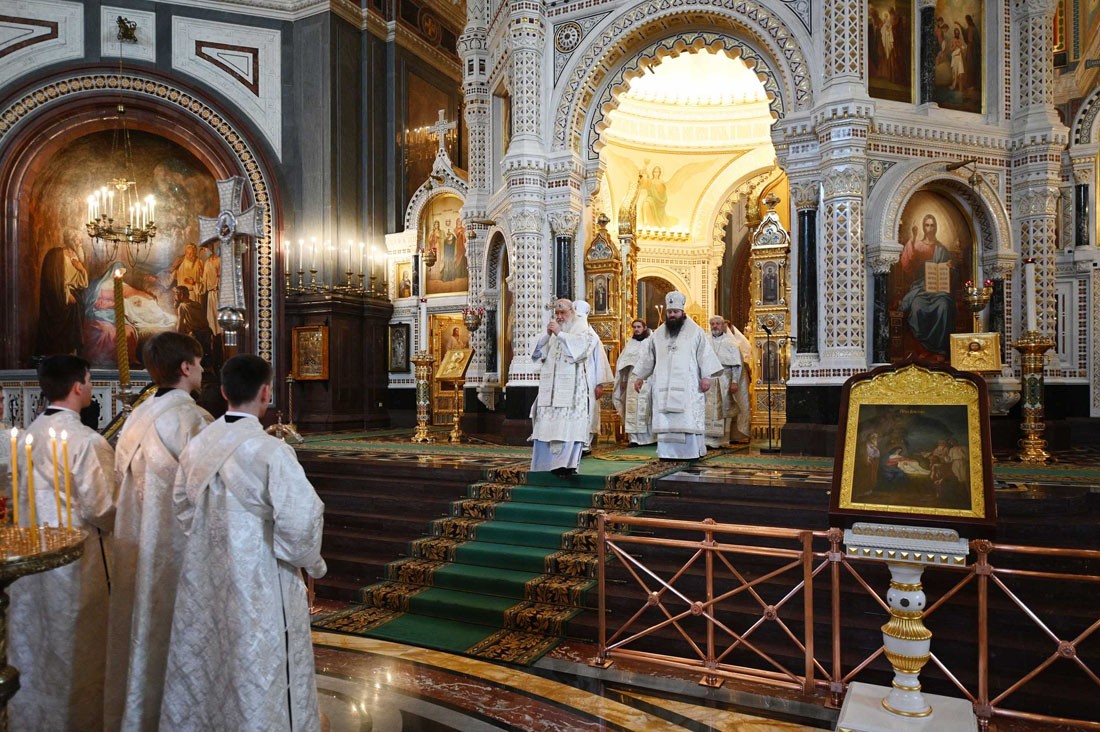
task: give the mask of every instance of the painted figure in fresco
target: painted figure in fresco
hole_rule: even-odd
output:
[[[412,284],[409,270],[404,270],[401,276],[401,279],[398,286],[398,297],[401,298],[412,297]]]
[[[881,31],[882,22],[877,8],[872,6],[868,8],[867,48],[869,77],[880,77],[884,75],[882,71],[882,59],[884,55]]]
[[[865,461],[867,468],[868,479],[867,484],[874,487],[877,483],[881,459],[881,453],[878,444],[878,434],[873,432],[868,436],[865,448]]]
[[[455,260],[455,279],[463,279],[468,278],[468,267],[466,255],[466,233],[464,223],[460,217],[455,222],[454,232],[456,241]]]
[[[666,213],[668,198],[666,183],[661,179],[662,171],[660,166],[654,165],[647,175],[644,166],[639,177],[638,188],[646,193],[645,197],[641,204],[640,219],[643,225],[658,228],[669,228],[674,222]]]
[[[446,225],[446,231],[443,237],[442,244],[442,267],[440,279],[445,282],[449,282],[456,279],[456,260],[457,238],[453,229],[451,220],[447,220]]]
[[[205,246],[203,247],[211,252],[204,265],[201,282],[201,288],[203,292],[205,316],[208,325],[215,336],[223,331],[217,322],[219,301],[218,296],[220,281],[220,252]]]
[[[185,247],[183,256],[173,264],[173,280],[177,286],[183,286],[188,288],[192,300],[199,302],[203,291],[203,261],[198,257],[197,246],[193,243],[188,243]]]
[[[965,28],[956,21],[957,25],[961,31],[966,50],[964,59],[965,73],[964,88],[971,89],[977,88],[981,72],[981,39],[980,32],[972,15],[968,14],[965,16],[966,24]]]
[[[206,312],[201,303],[191,300],[188,288],[181,286],[177,286],[174,291],[177,317],[176,332],[193,335],[202,330],[207,328]]]
[[[762,282],[763,298],[762,296],[763,303],[773,305],[778,303],[778,283],[777,268],[774,264],[770,263],[764,266]]]
[[[72,354],[80,352],[82,342],[83,316],[83,294],[89,283],[87,271],[76,248],[75,235],[66,231],[64,246],[51,248],[47,251],[42,265],[37,342],[37,354]]]
[[[956,28],[953,32],[950,49],[950,66],[952,74],[952,78],[951,89],[955,91],[963,91],[966,75],[965,59],[967,52],[967,48],[961,32],[960,28]]]
[[[904,246],[899,263],[902,272],[911,283],[910,288],[901,301],[900,310],[907,315],[907,322],[914,336],[928,351],[943,357],[947,357],[956,311],[956,304],[950,291],[928,291],[925,285],[926,263],[952,263],[952,253],[937,238],[938,223],[935,215],[927,214],[922,218],[923,238],[919,239],[916,225],[911,228],[911,236]]]
[[[425,250],[428,251],[435,250],[437,253],[442,242],[443,235],[441,229],[441,225],[439,220],[435,220],[426,240]]]
[[[606,281],[601,278],[596,281],[594,298],[595,306],[596,313],[605,313],[608,311],[607,294],[607,288]]]

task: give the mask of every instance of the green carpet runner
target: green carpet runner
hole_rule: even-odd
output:
[[[532,663],[555,647],[568,632],[568,623],[595,602],[597,511],[604,510],[613,515],[633,515],[643,510],[653,481],[683,467],[685,463],[657,463],[651,447],[648,451],[615,451],[605,459],[586,457],[577,476],[562,480],[548,473],[529,473],[525,464],[490,470],[483,481],[468,486],[467,497],[452,504],[449,516],[431,522],[428,535],[411,542],[409,556],[387,565],[384,581],[361,589],[361,603],[315,620],[316,629],[367,636],[514,663]]]

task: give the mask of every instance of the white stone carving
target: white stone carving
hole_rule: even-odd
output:
[[[100,10],[100,54],[104,61],[118,58],[121,50],[123,60],[139,60],[156,63],[156,13],[113,6],[102,6]],[[137,39],[136,43],[118,41],[118,24],[116,19],[120,16],[136,23],[135,35]]]
[[[6,0],[2,13],[13,20],[0,21],[0,88],[36,69],[59,62],[84,57],[84,3],[56,0]]]
[[[278,158],[282,153],[281,31],[175,16],[172,21],[172,65],[174,69],[194,77],[218,89],[227,99],[241,110],[264,135]]]

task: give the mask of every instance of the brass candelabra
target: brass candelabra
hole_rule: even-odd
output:
[[[1012,346],[1022,356],[1022,390],[1021,404],[1023,415],[1021,430],[1024,436],[1019,442],[1020,450],[1016,457],[1022,462],[1029,463],[1045,463],[1051,459],[1045,448],[1047,442],[1041,436],[1045,429],[1044,412],[1044,378],[1045,352],[1054,347],[1054,341],[1033,330],[1028,330]]]
[[[416,389],[416,413],[417,425],[415,433],[412,439],[413,443],[432,443],[434,439],[429,432],[429,427],[431,416],[431,395],[430,382],[434,358],[430,352],[425,350],[417,352],[411,360],[415,365]]]

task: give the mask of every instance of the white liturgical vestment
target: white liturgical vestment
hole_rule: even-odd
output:
[[[533,346],[531,358],[533,362],[541,362],[540,378],[537,398],[531,409],[533,431],[530,440],[534,444],[531,471],[545,471],[558,468],[576,468],[579,463],[584,444],[590,439],[591,411],[594,394],[588,371],[589,358],[593,349],[600,341],[581,319],[575,318],[562,326],[562,331],[555,335],[543,334]]]
[[[238,732],[313,731],[320,729],[306,590],[299,568],[316,577],[324,576],[325,564],[320,554],[324,507],[289,446],[264,432],[259,420],[248,416],[229,424],[223,416],[192,439],[182,453],[174,491],[177,513],[187,535],[177,592],[159,729],[175,732],[225,730]]]
[[[677,336],[670,336],[666,324],[660,326],[646,342],[652,345],[643,354],[635,368],[635,377],[643,379],[651,378],[653,393],[652,430],[658,438],[658,456],[664,458],[688,459],[705,456],[703,437],[705,430],[705,394],[700,389],[700,378],[715,376],[723,369],[709,342],[709,334],[687,317]],[[683,450],[676,445],[688,445]]]
[[[628,436],[629,441],[641,445],[647,445],[657,441],[651,431],[651,386],[647,379],[640,392],[636,392],[633,386],[634,380],[634,369],[639,359],[648,348],[647,339],[640,341],[630,338],[616,361],[616,381],[613,396],[613,403],[623,422],[623,427]]]
[[[114,575],[110,600],[105,713],[106,729],[157,732],[175,595],[184,537],[175,516],[172,494],[179,457],[187,443],[213,420],[183,389],[172,389],[139,404],[124,423],[116,448],[115,467],[119,485],[114,534],[110,542]]]
[[[734,396],[737,406],[734,427],[735,439],[748,439],[750,435],[750,425],[751,417],[749,393],[750,378],[749,367],[752,362],[752,345],[745,335],[735,326],[731,326],[731,331],[734,339],[737,343],[743,365],[738,377],[738,389]]]
[[[25,732],[81,732],[102,729],[104,676],[108,606],[107,564],[99,531],[110,532],[114,517],[114,455],[105,438],[81,423],[78,413],[62,409],[55,414],[38,416],[26,431],[32,435],[37,524],[58,525],[49,427],[53,427],[57,436],[62,521],[67,523],[67,503],[64,491],[64,459],[60,439],[62,430],[67,433],[71,472],[72,526],[87,531],[83,556],[72,564],[18,579],[10,588],[11,607],[8,619],[8,662],[20,671],[20,689],[8,704],[10,729]],[[25,436],[18,447],[20,479],[20,524],[30,526],[25,455]]]
[[[710,343],[722,367],[722,371],[716,376],[714,386],[705,394],[706,410],[706,442],[709,447],[719,447],[728,444],[731,423],[738,410],[736,395],[730,393],[730,384],[739,384],[742,367],[741,355],[736,340],[728,329],[716,337],[708,333]]]

